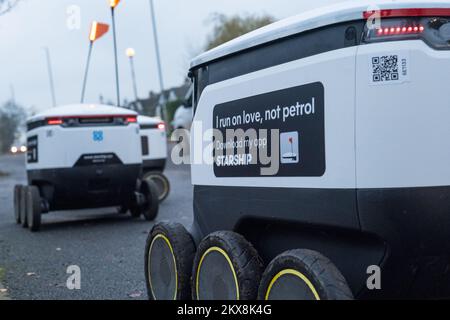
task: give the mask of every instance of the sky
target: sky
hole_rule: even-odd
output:
[[[0,104],[11,99],[14,91],[15,100],[29,110],[39,111],[52,107],[52,102],[44,48],[49,48],[52,64],[57,106],[80,102],[81,89],[89,42],[88,35],[91,22],[95,20],[111,24],[111,13],[107,0],[21,0],[14,10],[0,17]],[[190,59],[201,52],[212,29],[211,17],[214,13],[233,14],[269,14],[278,20],[318,7],[339,2],[343,0],[213,0],[154,0],[165,88],[182,85],[187,73]],[[129,61],[125,54],[126,48],[131,47],[136,50],[135,63],[139,98],[147,98],[150,91],[159,91],[149,0],[122,0],[116,10],[116,18],[121,96],[129,101],[134,98]],[[102,95],[106,101],[115,99],[115,81],[112,33],[110,32],[94,44],[91,65],[86,94],[86,102],[97,103]]]

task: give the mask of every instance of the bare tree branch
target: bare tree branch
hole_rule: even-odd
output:
[[[17,4],[20,0],[0,0],[0,16],[5,14],[12,10]]]

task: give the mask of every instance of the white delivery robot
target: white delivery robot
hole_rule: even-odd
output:
[[[148,239],[146,260],[148,293],[152,299],[296,299],[441,298],[450,297],[450,114],[450,1],[380,0],[350,2],[301,14],[250,33],[203,54],[192,61],[190,73],[195,86],[194,123],[203,127],[193,131],[194,155],[211,154],[203,151],[214,150],[213,161],[194,159],[191,172],[194,189],[194,221],[189,234],[182,226],[162,223],[154,227]]]
[[[158,189],[158,197],[160,202],[164,201],[168,196],[170,192],[170,184],[168,178],[163,174],[166,164],[168,151],[166,127],[165,123],[158,118],[154,118],[145,116],[138,116],[138,123],[140,127],[140,131],[142,150],[143,174],[142,179],[146,181],[152,181]]]
[[[41,214],[53,211],[120,206],[129,209],[132,215],[138,218],[142,213],[147,220],[154,220],[158,211],[158,204],[156,187],[152,182],[140,181],[142,169],[142,161],[139,126],[137,122],[137,114],[133,111],[110,106],[91,104],[80,104],[53,108],[31,117],[27,122],[27,152],[26,167],[28,179],[28,186],[15,186],[15,204],[16,222],[33,231],[39,230],[41,222]]]

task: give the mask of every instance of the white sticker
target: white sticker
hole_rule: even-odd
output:
[[[405,51],[406,52],[400,52],[381,54],[373,55],[369,56],[369,83],[373,85],[398,84],[410,81],[410,61],[409,52]]]
[[[281,133],[280,138],[281,163],[286,164],[296,164],[300,162],[299,145],[299,133],[296,131],[294,132]]]

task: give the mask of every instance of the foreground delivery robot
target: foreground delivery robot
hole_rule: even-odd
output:
[[[450,296],[450,103],[449,95],[450,72],[450,3],[446,1],[403,1],[374,2],[357,1],[307,13],[273,24],[216,48],[192,60],[191,73],[195,87],[195,123],[202,126],[201,134],[216,128],[214,140],[194,134],[193,144],[206,146],[213,142],[214,163],[193,162],[192,179],[194,186],[194,222],[189,234],[181,225],[162,223],[154,227],[148,239],[146,257],[146,275],[150,299],[321,299],[382,298],[441,298]],[[236,136],[227,137],[226,130],[236,130]]]
[[[15,186],[14,195],[16,222],[35,231],[39,230],[41,223],[41,214],[53,211],[119,206],[129,209],[133,216],[139,217],[142,213],[147,220],[154,220],[157,214],[159,202],[155,185],[148,181],[140,181],[142,166],[142,158],[140,132],[136,113],[129,110],[103,105],[70,105],[51,109],[34,116],[27,121],[27,168],[28,186]]]

